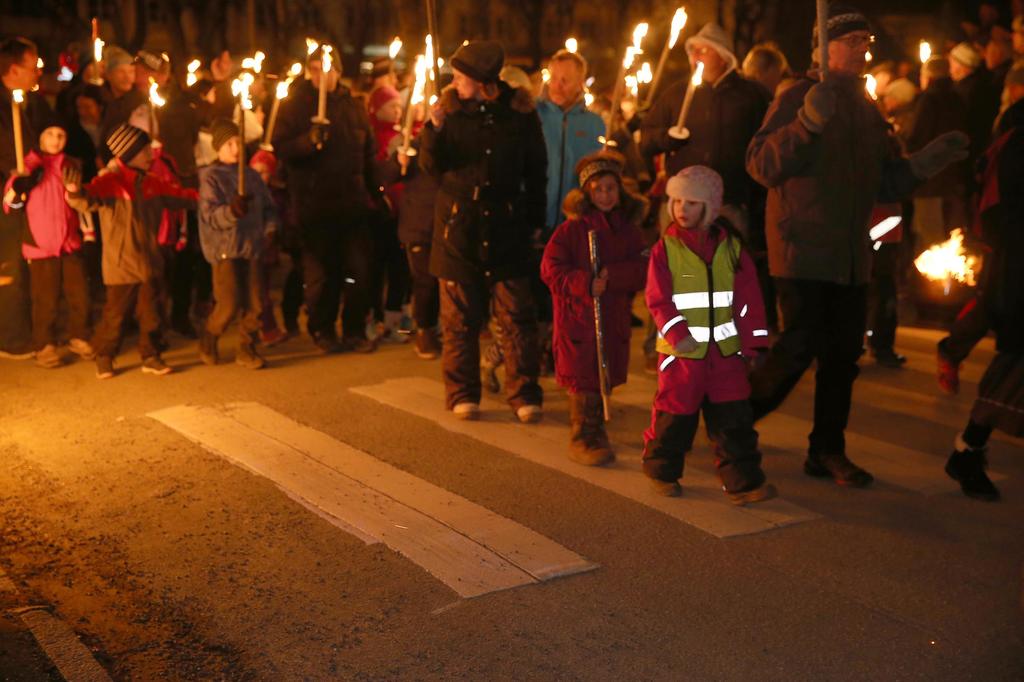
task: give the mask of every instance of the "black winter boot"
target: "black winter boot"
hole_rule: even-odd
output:
[[[249,369],[261,369],[266,365],[265,360],[260,356],[256,350],[255,345],[252,341],[241,341],[236,354],[236,364]]]
[[[987,460],[986,456],[987,446],[972,448],[962,438],[963,434],[958,434],[955,441],[955,449],[946,463],[945,470],[948,475],[959,483],[964,494],[969,497],[985,501],[996,501],[1000,499],[1000,493],[986,474]]]
[[[199,341],[199,355],[202,362],[207,365],[217,365],[219,360],[218,353],[218,337],[204,330]]]

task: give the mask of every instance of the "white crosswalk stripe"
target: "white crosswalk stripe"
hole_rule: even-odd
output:
[[[569,461],[565,454],[567,439],[566,426],[547,420],[539,424],[524,426],[511,421],[508,406],[494,399],[486,398],[482,401],[483,418],[477,422],[460,421],[443,407],[443,385],[439,381],[418,377],[410,377],[349,389],[354,392],[389,406],[431,421],[449,431],[467,436],[530,461],[582,480],[652,508],[715,536],[724,537],[756,533],[817,518],[817,514],[782,499],[776,499],[748,507],[737,507],[728,502],[716,477],[695,469],[687,471],[685,492],[683,498],[665,498],[652,494],[640,467],[640,451],[616,444],[617,461],[613,466],[598,468],[584,467]]]
[[[368,542],[381,542],[414,562],[465,598],[594,569],[598,566],[532,530],[407,473],[257,403],[240,403],[219,407],[176,406],[153,412],[148,415],[216,454],[275,483],[283,491],[344,530]]]

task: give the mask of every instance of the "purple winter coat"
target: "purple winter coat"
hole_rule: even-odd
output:
[[[588,231],[595,230],[598,235],[598,249],[602,266],[608,269],[608,286],[601,298],[605,349],[610,385],[615,386],[626,382],[630,347],[630,316],[634,295],[644,288],[648,259],[640,226],[647,204],[640,198],[625,193],[620,207],[606,215],[591,205],[581,190],[571,191],[565,202],[565,211],[570,218],[558,227],[545,248],[541,266],[541,277],[552,293],[554,318],[553,347],[557,383],[573,392],[600,392],[591,285],[592,279],[589,255]]]

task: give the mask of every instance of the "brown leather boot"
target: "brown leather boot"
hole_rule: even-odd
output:
[[[604,427],[603,407],[600,395],[591,393],[570,393],[570,410],[572,427],[569,457],[573,461],[586,466],[600,466],[615,460]]]

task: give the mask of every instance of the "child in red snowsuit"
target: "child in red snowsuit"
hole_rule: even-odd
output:
[[[775,489],[765,482],[749,398],[747,367],[769,343],[763,303],[754,262],[730,225],[718,217],[722,199],[723,185],[719,174],[704,166],[691,166],[670,179],[666,188],[673,222],[651,252],[646,289],[646,301],[658,329],[659,373],[650,426],[645,433],[643,468],[657,494],[679,496],[685,455],[691,449],[701,410],[715,448],[717,470],[726,493],[738,505],[774,497]]]
[[[4,190],[4,209],[7,213],[24,205],[28,226],[22,245],[22,255],[29,267],[31,288],[33,339],[36,350],[36,362],[41,367],[54,368],[64,364],[58,350],[57,323],[60,297],[62,293],[68,305],[69,350],[86,359],[92,359],[93,351],[88,341],[89,290],[81,250],[83,239],[78,213],[65,202],[64,173],[78,172],[76,163],[64,154],[67,135],[63,126],[54,123],[45,127],[40,136],[38,150],[31,151],[25,158],[26,176],[11,176]]]
[[[616,152],[599,152],[580,159],[576,169],[581,186],[567,195],[563,207],[569,219],[557,228],[545,248],[541,264],[541,277],[551,291],[554,316],[552,345],[557,382],[569,391],[571,418],[569,458],[583,465],[602,465],[615,459],[605,431],[600,386],[594,312],[594,297],[601,297],[603,340],[610,388],[626,382],[629,353],[632,297],[643,288],[647,266],[644,241],[640,228],[647,206],[645,199],[626,191],[621,182],[625,160]],[[601,270],[596,278],[592,275],[588,234],[596,233]]]

